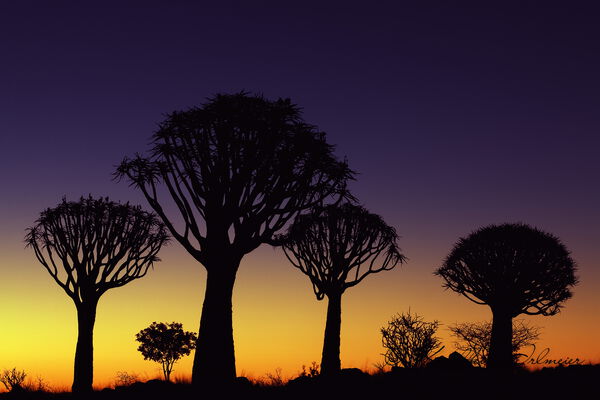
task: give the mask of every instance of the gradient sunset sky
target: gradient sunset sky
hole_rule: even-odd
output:
[[[455,349],[446,328],[453,323],[491,319],[490,310],[442,288],[442,280],[432,275],[458,238],[490,223],[525,222],[561,237],[578,264],[580,282],[559,316],[527,318],[544,329],[538,347],[549,347],[551,358],[572,357],[600,363],[600,272],[598,263],[600,239],[600,163],[599,159],[600,107],[600,12],[589,2],[383,2],[238,1],[228,2],[152,1],[92,2],[58,1],[21,1],[0,3],[0,195],[0,370],[16,367],[55,386],[70,387],[76,338],[76,308],[24,245],[25,228],[33,225],[42,209],[89,194],[148,206],[139,191],[112,180],[112,172],[124,156],[148,150],[150,137],[166,113],[198,105],[214,94],[244,90],[271,98],[288,97],[303,109],[305,119],[327,133],[327,139],[359,174],[350,187],[362,204],[397,229],[408,262],[399,269],[371,276],[343,296],[341,366],[367,368],[383,359],[379,330],[396,313],[411,310],[430,320],[440,320],[446,355]],[[259,377],[280,367],[285,377],[297,374],[302,365],[320,360],[327,303],[316,301],[308,279],[288,263],[281,251],[265,245],[243,259],[234,292],[234,329],[238,375]],[[106,293],[100,301],[95,330],[95,385],[112,385],[118,370],[149,378],[158,376],[158,365],[142,359],[133,336],[154,321],[181,321],[187,330],[198,331],[206,272],[174,241],[159,254],[162,260],[145,278]],[[190,375],[192,356],[176,364],[174,376]]]

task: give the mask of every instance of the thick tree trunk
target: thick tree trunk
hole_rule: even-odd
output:
[[[233,334],[232,319],[232,296],[239,259],[227,265],[215,266],[207,269],[207,279],[205,295],[202,311],[199,332],[192,370],[192,384],[201,386],[226,384],[236,379],[236,373]]]
[[[78,329],[78,338],[76,348],[74,364],[74,377],[72,387],[72,393],[88,393],[92,391],[93,375],[93,332],[96,315],[97,301],[91,301],[77,306]]]
[[[491,337],[487,365],[488,368],[508,370],[513,367],[512,344],[512,318],[509,313],[499,310],[493,310],[493,317]]]
[[[341,314],[341,299],[342,293],[330,293],[328,296],[328,304],[327,315],[323,347],[321,365],[321,374],[325,376],[333,375],[339,372],[341,368],[340,353]]]

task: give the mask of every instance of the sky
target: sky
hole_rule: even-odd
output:
[[[490,310],[443,288],[441,279],[433,275],[458,238],[491,223],[524,222],[558,236],[573,254],[580,281],[561,313],[552,317],[527,317],[528,321],[543,328],[538,347],[549,347],[551,358],[572,357],[600,363],[598,241],[600,237],[600,162],[598,158],[600,89],[599,12],[592,2],[408,2],[318,2],[234,1],[209,3],[177,0],[108,2],[42,1],[1,2],[0,9],[0,165],[2,184],[0,191],[0,370],[16,367],[59,388],[71,386],[77,317],[72,303],[24,245],[25,228],[32,226],[43,209],[90,194],[149,207],[138,191],[111,178],[116,166],[124,157],[148,150],[150,138],[167,113],[200,105],[215,94],[246,91],[270,98],[289,98],[303,109],[304,119],[325,132],[338,157],[345,158],[358,175],[350,188],[362,204],[397,229],[407,264],[369,277],[343,295],[341,366],[368,369],[384,358],[379,331],[395,313],[412,311],[442,324],[439,331],[448,355],[454,348],[447,327],[455,323],[490,320]],[[243,258],[234,292],[234,332],[238,375],[261,377],[280,368],[286,378],[312,362],[320,360],[327,303],[316,301],[308,279],[288,263],[281,251],[265,245]],[[198,331],[206,273],[175,241],[160,251],[161,262],[144,278],[106,293],[100,301],[95,329],[95,386],[113,385],[118,370],[149,379],[158,375],[158,365],[142,359],[133,336],[154,321],[181,321],[186,330]],[[175,365],[174,376],[190,376],[192,356]]]

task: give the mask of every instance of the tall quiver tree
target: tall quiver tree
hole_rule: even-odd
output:
[[[93,373],[93,331],[98,301],[107,290],[125,285],[135,279],[143,277],[154,263],[159,261],[157,254],[161,247],[168,239],[166,228],[154,214],[143,211],[140,207],[112,202],[107,198],[94,199],[90,196],[75,202],[68,202],[65,198],[57,207],[44,210],[34,226],[28,229],[25,242],[33,249],[38,260],[73,301],[76,307],[78,324],[78,336],[75,355],[72,391],[78,393],[92,391]]]
[[[459,240],[445,260],[443,265],[434,273],[445,280],[445,287],[461,294],[477,304],[488,305],[493,315],[488,364],[488,368],[509,369],[513,366],[512,343],[512,319],[520,314],[552,316],[558,313],[564,302],[572,296],[570,288],[578,282],[575,276],[575,263],[563,243],[555,236],[524,224],[503,224],[484,227]]]
[[[236,377],[232,321],[232,295],[236,274],[243,256],[264,243],[273,243],[274,236],[300,212],[319,204],[331,196],[346,196],[346,181],[354,175],[345,162],[338,161],[333,154],[333,147],[326,142],[324,134],[302,120],[299,109],[288,100],[270,101],[262,97],[241,93],[230,95],[219,94],[202,106],[185,111],[171,113],[153,136],[154,147],[149,157],[126,158],[117,169],[116,178],[125,178],[142,192],[151,206],[163,220],[173,236],[207,271],[207,281],[191,380],[195,384],[215,384],[232,380]]]
[[[369,274],[391,269],[405,260],[396,244],[398,237],[394,228],[386,224],[380,216],[371,213],[362,207],[347,203],[316,208],[310,213],[299,216],[281,239],[282,247],[291,264],[309,277],[316,297],[320,300],[327,296],[328,304],[321,365],[321,373],[325,376],[332,375],[340,371],[341,303],[342,294],[349,288],[358,284]]]

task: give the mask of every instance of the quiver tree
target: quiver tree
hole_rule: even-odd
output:
[[[77,311],[78,333],[74,365],[73,392],[87,392],[92,390],[93,372],[93,331],[98,301],[107,290],[125,285],[135,279],[143,277],[154,263],[158,261],[157,253],[168,239],[167,230],[154,214],[143,211],[140,207],[112,202],[107,198],[94,199],[90,196],[75,202],[69,202],[64,199],[57,207],[44,210],[34,226],[28,229],[26,237],[27,245],[33,249],[37,258],[56,282],[74,302]]]
[[[285,254],[291,264],[309,277],[316,297],[320,301],[327,295],[328,305],[321,366],[321,374],[326,375],[334,374],[340,370],[341,297],[345,290],[358,284],[369,274],[391,269],[399,263],[403,263],[405,259],[396,245],[398,237],[394,228],[386,224],[380,216],[370,213],[362,207],[347,203],[316,208],[310,213],[299,216],[290,227],[286,235],[281,238]]]
[[[170,381],[170,376],[173,369],[174,365],[181,357],[189,355],[195,347],[197,338],[195,333],[183,330],[181,323],[173,322],[169,324],[153,322],[150,326],[142,330],[135,335],[136,339],[140,344],[138,349],[142,354],[145,360],[150,360],[161,364],[165,381]]]
[[[524,224],[503,224],[484,227],[459,240],[445,260],[443,265],[434,273],[444,279],[445,287],[463,295],[477,304],[488,305],[491,309],[493,317],[487,366],[493,368],[509,368],[513,365],[512,328],[512,319],[520,314],[552,316],[558,312],[565,301],[573,295],[569,289],[577,283],[575,275],[575,264],[569,252],[557,237]]]
[[[232,380],[236,377],[232,322],[232,295],[236,274],[243,256],[264,243],[273,244],[275,235],[300,212],[321,203],[330,196],[346,197],[346,181],[354,175],[345,162],[338,161],[333,154],[333,147],[326,142],[324,134],[302,120],[300,110],[288,100],[269,101],[262,97],[240,93],[232,95],[217,95],[201,107],[171,113],[153,136],[153,147],[149,157],[137,156],[123,161],[116,172],[116,177],[126,179],[143,193],[150,205],[162,219],[173,236],[207,271],[207,282],[192,373],[192,382],[212,384]]]
[[[448,328],[456,339],[455,346],[474,366],[481,367],[486,367],[489,356],[489,351],[491,339],[492,323],[487,321],[482,322],[464,323],[456,324]],[[518,363],[521,356],[524,355],[518,352],[524,347],[531,346],[539,339],[540,333],[540,328],[526,323],[521,319],[513,320],[512,335],[512,357],[514,365]]]

